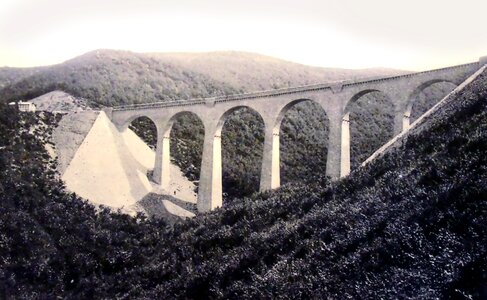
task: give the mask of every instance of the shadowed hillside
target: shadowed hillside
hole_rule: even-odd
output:
[[[312,184],[290,184],[276,191],[235,200],[226,207],[167,228],[160,222],[110,213],[105,210],[96,213],[94,208],[74,195],[66,193],[55,176],[40,137],[48,138],[48,131],[33,135],[31,129],[40,121],[32,114],[19,115],[10,109],[0,106],[0,168],[5,171],[0,173],[0,241],[0,294],[4,298],[16,297],[21,298],[169,298],[329,298],[392,299],[401,298],[424,299],[453,298],[484,299],[487,295],[487,176],[487,74],[483,74],[442,109],[431,115],[422,130],[411,135],[398,147],[342,180],[332,184],[319,180]]]

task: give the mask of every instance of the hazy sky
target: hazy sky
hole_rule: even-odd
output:
[[[379,66],[415,70],[421,70],[476,61],[480,56],[487,55],[487,0],[444,1],[412,0],[407,1],[387,0],[294,0],[213,0],[209,1],[191,0],[0,0],[0,66],[34,66],[58,63],[95,49],[103,48],[129,50],[139,52],[192,52],[230,50],[255,52],[305,64],[326,67],[362,68]]]

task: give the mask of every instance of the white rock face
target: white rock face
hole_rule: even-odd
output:
[[[80,111],[78,112],[71,112],[63,116],[57,127],[53,130],[52,141],[56,146],[55,151],[58,158],[58,164],[57,168],[61,175],[63,174],[68,166],[93,125],[94,122],[98,116],[98,111]]]
[[[95,204],[99,204],[115,208],[122,208],[129,209],[145,196],[150,193],[167,194],[186,202],[196,203],[196,196],[193,183],[187,180],[177,166],[171,164],[171,179],[169,191],[164,191],[147,179],[147,171],[153,169],[155,154],[131,129],[121,134],[102,110],[95,120],[92,127],[77,150],[62,177],[68,189]],[[194,215],[168,201],[161,200],[166,208],[170,213],[184,217]]]
[[[147,178],[146,174],[150,166],[151,158],[153,162],[153,154],[148,147],[145,149],[136,143],[140,141],[127,134],[125,139],[110,121],[104,112],[100,112],[92,127],[74,156],[62,177],[68,189],[97,204],[101,204],[113,207],[119,207],[130,206],[150,192],[152,188]],[[135,157],[126,145],[126,141],[134,146],[140,154]]]

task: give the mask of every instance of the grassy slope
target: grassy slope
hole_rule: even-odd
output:
[[[0,207],[2,214],[0,221],[0,290],[3,294],[36,298],[57,295],[86,298],[119,297],[138,298],[202,298],[209,297],[270,298],[278,295],[284,298],[316,297],[327,298],[416,298],[427,299],[469,296],[486,297],[487,255],[487,113],[487,78],[485,74],[456,98],[453,109],[436,114],[428,129],[413,136],[402,146],[341,181],[333,184],[289,185],[277,191],[235,201],[227,207],[185,222],[167,231],[160,223],[102,212],[96,215],[94,209],[74,196],[66,194],[45,167],[45,153],[35,137],[29,134],[29,122],[19,122],[15,114],[0,110],[0,163],[5,172],[0,173]]]

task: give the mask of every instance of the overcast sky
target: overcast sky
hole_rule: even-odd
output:
[[[233,50],[254,52],[314,66],[351,68],[386,67],[413,70],[422,70],[476,61],[481,55],[487,55],[487,0],[444,1],[412,0],[407,1],[387,0],[294,0],[210,0],[74,0],[0,0],[0,66],[35,66],[59,63],[92,50],[102,48],[128,50],[139,52],[191,52]]]

